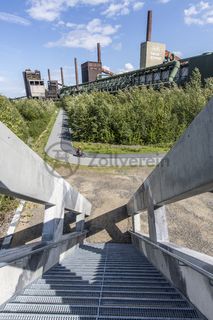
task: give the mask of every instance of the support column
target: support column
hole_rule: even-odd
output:
[[[63,207],[58,205],[54,206],[50,206],[46,205],[45,208],[44,222],[42,234],[42,241],[59,241],[63,234],[64,220],[64,209]]]
[[[132,219],[133,231],[137,233],[141,233],[141,224],[140,217],[140,213],[138,213],[134,215],[133,214]]]
[[[167,224],[166,213],[166,207],[164,206],[158,208],[154,208],[154,205],[150,203],[148,209],[148,215],[149,231],[149,235],[151,240],[155,242],[159,242],[163,241],[168,242],[169,240],[168,228]]]
[[[81,234],[84,230],[85,218],[85,214],[83,213],[79,214],[77,214],[76,217],[76,232],[81,232]]]

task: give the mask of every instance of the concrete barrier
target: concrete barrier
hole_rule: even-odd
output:
[[[86,199],[56,172],[14,134],[2,123],[0,121],[0,164],[0,193],[7,195],[16,197],[25,200],[44,204],[46,208],[45,212],[43,234],[43,240],[48,241],[59,240],[63,233],[64,210],[69,210],[81,215],[90,215],[91,209],[91,203]]]

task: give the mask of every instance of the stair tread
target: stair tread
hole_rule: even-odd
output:
[[[128,320],[161,320],[200,319],[197,312],[187,301],[167,280],[155,267],[150,264],[146,258],[140,255],[133,246],[129,245],[109,244],[105,245],[93,245],[87,244],[74,252],[60,263],[49,270],[39,279],[34,282],[6,304],[0,314],[0,320],[48,320],[53,319],[62,320],[84,320],[88,319],[93,320],[106,320],[111,319]]]

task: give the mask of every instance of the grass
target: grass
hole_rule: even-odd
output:
[[[138,146],[118,145],[104,144],[100,143],[80,142],[74,142],[73,144],[76,149],[80,145],[84,153],[85,152],[91,153],[106,154],[138,154],[159,153],[164,153],[168,152],[171,147],[171,144],[157,145],[147,145],[143,146],[137,145]]]
[[[44,159],[44,158],[46,159],[45,153],[44,149],[46,145],[50,135],[55,122],[58,114],[59,109],[55,108],[55,111],[53,111],[52,115],[48,124],[46,128],[40,135],[34,144],[33,143],[32,149]]]

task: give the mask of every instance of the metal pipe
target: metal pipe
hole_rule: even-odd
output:
[[[148,11],[147,24],[147,30],[146,39],[147,43],[149,41],[151,41],[152,33],[152,11],[150,10]]]
[[[63,68],[62,67],[60,68],[61,74],[61,83],[63,87],[64,85],[64,77]]]
[[[101,63],[101,47],[100,43],[97,43],[97,51],[98,63]]]
[[[181,65],[180,62],[181,61],[174,61],[173,64],[174,64],[174,68],[173,68],[169,77],[169,82],[173,82],[179,70]]]
[[[76,86],[79,86],[79,80],[78,69],[78,65],[77,58],[74,59],[75,68],[75,72],[76,82]]]
[[[51,76],[50,69],[48,69],[48,80],[51,81]]]

